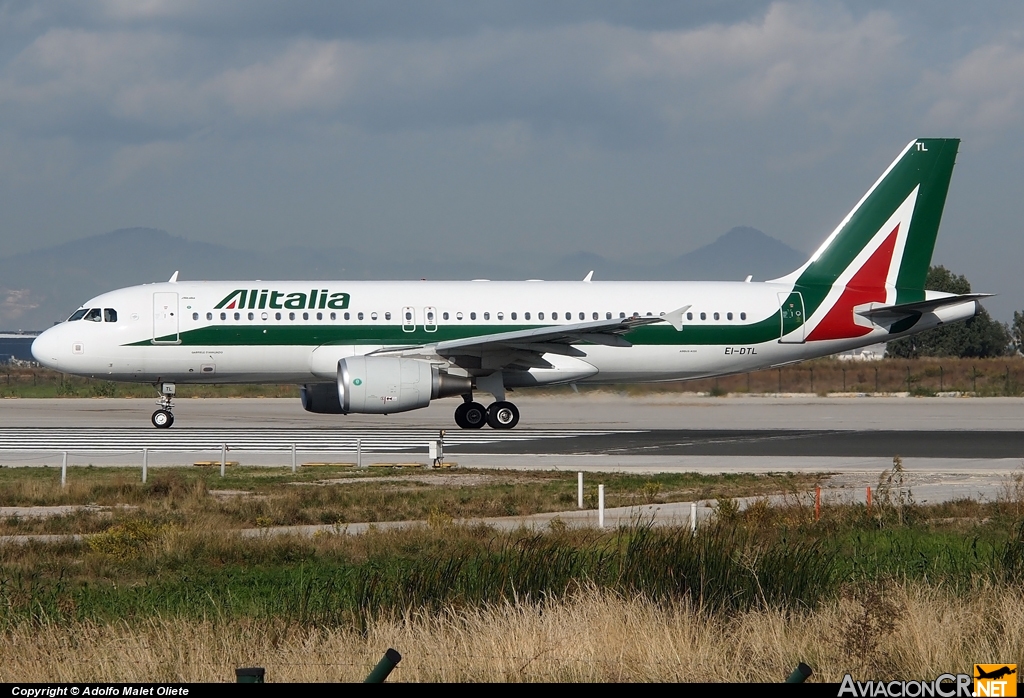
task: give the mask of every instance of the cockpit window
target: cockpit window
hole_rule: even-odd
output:
[[[83,319],[88,321],[101,322],[102,320],[102,313],[100,308],[94,308],[89,310],[86,314]]]
[[[89,310],[84,308],[76,311],[73,315],[68,318],[68,322],[73,321],[81,320]]]
[[[110,308],[104,308],[104,321],[112,323],[117,322],[117,310]]]

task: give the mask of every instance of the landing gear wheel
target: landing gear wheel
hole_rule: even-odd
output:
[[[490,405],[487,410],[487,422],[490,427],[496,429],[512,429],[518,424],[520,417],[519,411],[513,403],[505,401],[499,401]]]
[[[456,423],[460,428],[467,429],[480,429],[488,420],[487,411],[481,404],[474,402],[466,402],[459,406],[455,412],[455,419]]]
[[[170,428],[174,421],[173,415],[169,410],[159,409],[153,413],[151,419],[152,423],[156,428],[165,429]]]

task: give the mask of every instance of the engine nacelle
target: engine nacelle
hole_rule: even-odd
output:
[[[309,412],[321,414],[344,414],[342,408],[336,383],[319,383],[304,385],[300,388],[300,397],[303,408]]]
[[[362,413],[385,414],[407,411],[426,407],[432,399],[468,393],[472,391],[472,378],[450,375],[428,361],[391,357],[356,356],[342,359],[338,362],[337,395],[340,412],[345,413]]]

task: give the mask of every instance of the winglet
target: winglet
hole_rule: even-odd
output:
[[[592,269],[585,277],[583,280],[586,283],[590,283],[592,280],[594,272]]]
[[[170,283],[177,283],[177,282],[179,271],[176,270],[172,275],[168,281]]]
[[[662,317],[665,321],[670,323],[677,331],[682,331],[682,321],[683,315],[692,305],[687,305],[667,313]]]

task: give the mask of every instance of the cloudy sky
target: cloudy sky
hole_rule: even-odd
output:
[[[525,0],[472,2],[99,0],[87,3],[34,0],[0,2],[0,233],[4,256],[129,226],[157,227],[191,239],[270,250],[289,245],[349,247],[374,253],[482,260],[591,251],[613,259],[675,256],[709,242],[736,225],[752,225],[798,249],[812,251],[909,140],[921,136],[954,136],[963,140],[934,260],[968,276],[976,289],[1002,294],[988,306],[1002,320],[1024,305],[1024,191],[1024,2],[833,2]]]

